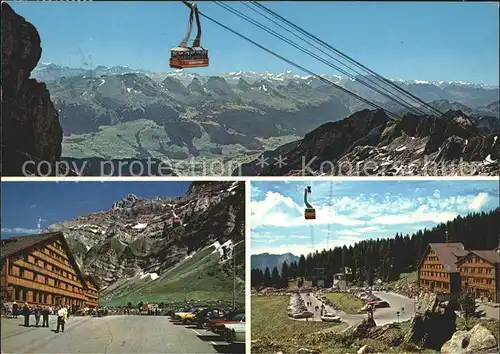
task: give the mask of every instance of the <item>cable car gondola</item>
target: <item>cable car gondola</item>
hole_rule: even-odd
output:
[[[306,220],[316,219],[316,214],[315,210],[312,205],[308,202],[307,198],[308,194],[311,194],[311,187],[309,186],[307,186],[304,191],[304,202],[306,207],[305,209],[304,216]]]
[[[178,217],[174,217],[173,220],[173,226],[175,227],[180,226],[181,222],[181,219]]]
[[[170,67],[178,69],[202,67],[208,67],[209,65],[208,49],[201,47],[201,27],[197,5],[183,1],[184,4],[190,8],[190,13],[188,31],[185,37],[179,46],[171,49],[171,56],[169,62]],[[193,21],[193,16],[195,17],[198,30],[196,38],[193,41],[192,47],[188,47],[189,38],[191,34]]]
[[[172,209],[173,216],[172,225],[173,227],[177,227],[181,225],[182,221],[180,217],[176,215],[175,211],[173,210]]]

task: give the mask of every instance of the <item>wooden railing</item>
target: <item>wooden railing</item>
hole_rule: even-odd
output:
[[[50,271],[44,268],[30,263],[23,260],[19,260],[15,262],[15,264],[30,270],[46,275],[48,275],[54,278],[64,282],[83,289],[82,283],[74,281],[70,279],[64,277],[52,271]]]
[[[56,259],[49,256],[39,251],[33,251],[34,256],[44,260],[65,270],[71,273],[72,274],[76,275],[73,269],[65,264],[61,262]]]
[[[462,272],[461,275],[462,279],[473,278],[484,279],[488,279],[495,280],[495,274],[493,273],[489,274],[485,273],[470,273]]]
[[[69,260],[69,259],[66,253],[65,252],[58,249],[55,246],[51,245],[46,245],[46,249],[47,248],[51,250],[56,253],[57,253],[64,258],[64,259]]]
[[[76,293],[42,284],[32,281],[19,278],[13,276],[9,276],[9,283],[31,289],[35,290],[42,291],[54,294],[58,294],[73,298],[79,299],[87,301],[88,297],[84,294]]]
[[[450,278],[446,278],[437,276],[424,275],[420,275],[420,279],[423,280],[438,281],[446,283],[450,283]]]

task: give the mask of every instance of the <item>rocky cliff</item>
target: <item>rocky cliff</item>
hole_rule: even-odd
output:
[[[13,11],[5,1],[1,5],[2,12],[1,16],[2,20],[1,32],[2,44],[2,176],[18,176],[23,174],[23,164],[28,161],[46,161],[53,165],[61,158],[62,131],[57,112],[51,100],[49,92],[46,88],[45,84],[30,78],[30,74],[40,59],[42,50],[40,37],[35,27]],[[56,173],[55,169],[45,164],[43,174]],[[37,173],[32,164],[28,166],[28,173]]]
[[[130,279],[140,274],[154,274],[154,277],[161,277],[198,253],[209,248],[211,253],[219,250],[220,245],[231,243],[244,245],[245,212],[244,208],[245,192],[244,182],[194,182],[185,195],[174,199],[159,197],[152,199],[146,199],[130,194],[113,204],[109,210],[80,217],[50,226],[50,230],[59,230],[63,232],[83,270],[95,276],[101,286],[107,286],[119,280]],[[176,227],[173,222],[174,214],[181,218],[181,223]],[[244,264],[244,257],[238,260],[238,264]]]
[[[382,110],[362,110],[338,122],[326,123],[309,133],[302,139],[277,150],[280,156],[273,161],[269,156],[279,155],[276,152],[269,152],[249,164],[242,166],[245,172],[256,175],[361,175],[392,176],[401,175],[497,175],[500,151],[498,118],[494,118],[496,122],[486,124],[482,119],[471,119],[460,110],[447,112],[443,117],[421,116],[406,113],[402,118],[392,119]]]

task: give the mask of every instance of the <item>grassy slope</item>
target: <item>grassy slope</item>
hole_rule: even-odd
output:
[[[282,351],[285,353],[291,353],[304,346],[307,341],[310,334],[331,328],[338,330],[345,328],[345,325],[336,325],[319,322],[313,322],[293,321],[287,317],[287,307],[289,304],[289,296],[254,296],[252,299],[252,341],[257,340],[252,346],[252,353],[266,353]]]
[[[109,286],[103,293],[101,299],[102,304],[106,306],[125,306],[129,301],[135,304],[141,301],[146,302],[155,302],[176,303],[186,301],[202,301],[207,300],[232,301],[233,289],[232,265],[230,261],[222,266],[218,264],[218,254],[212,254],[214,248],[210,247],[195,253],[193,257],[186,260],[157,279],[153,280],[148,276],[142,279],[138,276],[128,280],[121,280]],[[239,269],[237,276],[236,299],[237,303],[244,303],[244,270]],[[236,253],[237,259],[242,259],[244,250],[244,242],[236,246]]]
[[[338,306],[343,311],[349,314],[355,314],[360,312],[359,310],[364,306],[364,302],[360,299],[351,294],[347,293],[330,293],[325,295],[330,301]]]
[[[163,146],[164,150],[160,146],[170,140],[163,127],[158,126],[155,122],[145,119],[122,123],[112,126],[101,126],[98,133],[84,134],[73,134],[63,138],[62,153],[63,157],[83,158],[94,157],[120,159],[131,158],[138,158],[140,151],[137,141],[138,137],[142,148],[154,158],[162,159],[173,158],[175,152],[182,150],[187,152],[187,150],[177,146]],[[200,150],[200,154],[196,159],[200,161],[219,161],[228,159],[232,162],[229,168],[234,169],[241,163],[253,161],[261,152],[253,152],[238,144],[230,144],[222,146],[222,154],[212,154],[208,150],[219,146],[212,142],[206,133],[201,139],[194,139],[193,144]],[[285,136],[260,139],[266,149],[271,150],[289,142],[300,138],[296,136]]]

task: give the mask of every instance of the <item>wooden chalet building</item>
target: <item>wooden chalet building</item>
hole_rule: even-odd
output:
[[[500,302],[500,288],[499,279],[500,273],[499,262],[500,254],[497,248],[496,250],[481,250],[471,251],[465,256],[458,260],[457,264],[459,268],[462,281],[461,287],[461,291],[465,293],[470,293],[474,294],[475,298],[485,298],[495,302]]]
[[[98,300],[98,288],[94,280],[83,275],[76,262],[62,233],[57,232],[8,238],[1,240],[1,283],[0,294],[3,301],[15,301],[19,303],[26,302],[31,305],[35,304],[56,306],[61,305],[71,306],[75,308],[81,308],[97,306]]]
[[[86,293],[88,299],[87,303],[87,307],[91,308],[95,308],[98,307],[99,297],[99,286],[97,282],[92,276],[88,275],[84,275],[84,276],[86,287],[85,293]]]
[[[450,299],[456,299],[464,292],[473,293],[476,298],[485,297],[497,302],[500,300],[499,279],[500,270],[499,265],[500,252],[499,248],[492,250],[481,250],[471,251],[465,250],[463,244],[459,243],[430,243],[427,248],[420,262],[418,273],[418,283],[420,287],[445,295]]]
[[[460,293],[461,286],[460,271],[456,264],[457,260],[465,256],[468,252],[461,243],[430,243],[427,248],[419,264],[418,279],[418,283],[420,287],[425,288],[438,293],[449,294],[451,298],[456,298]]]

